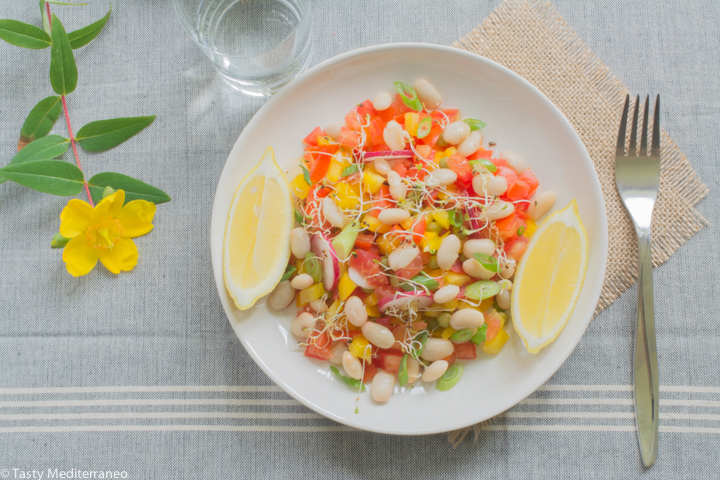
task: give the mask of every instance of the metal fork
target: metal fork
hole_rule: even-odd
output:
[[[630,96],[626,97],[619,130],[615,166],[616,185],[624,205],[634,223],[638,240],[639,260],[637,307],[637,318],[634,355],[634,394],[636,425],[642,461],[646,467],[652,466],[657,457],[659,414],[659,393],[653,298],[651,247],[651,221],[653,208],[658,195],[660,174],[660,153],[659,94],[655,104],[651,147],[647,150],[648,117],[649,97],[645,101],[639,156],[637,152],[637,137],[638,115],[640,99],[638,95],[635,103],[628,152],[625,156],[625,141]]]

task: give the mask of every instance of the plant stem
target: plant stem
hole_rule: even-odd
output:
[[[68,131],[77,166],[82,173],[82,166],[77,151],[75,138],[72,129],[69,114],[67,107],[65,94],[61,98]],[[88,185],[84,178],[84,172],[83,175],[83,181],[89,203],[94,208],[94,204],[89,189]],[[45,3],[48,19],[48,23],[51,27],[51,16],[49,3]]]

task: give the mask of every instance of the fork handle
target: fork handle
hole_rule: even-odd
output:
[[[650,228],[638,230],[639,264],[637,307],[637,319],[634,354],[634,392],[635,410],[637,430],[642,460],[646,467],[652,466],[657,457],[657,452],[659,417],[659,395],[657,358],[653,298],[652,264],[651,253]]]

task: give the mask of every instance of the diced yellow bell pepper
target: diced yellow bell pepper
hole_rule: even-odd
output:
[[[429,311],[424,311],[423,313],[425,317],[436,318],[443,312],[437,311],[427,310]],[[435,304],[434,303],[433,308],[436,306],[440,307],[438,306],[440,305]]]
[[[479,311],[484,312],[493,306],[493,305],[495,301],[495,297],[490,297],[490,298],[483,300],[480,304],[478,308]]]
[[[345,209],[354,209],[358,204],[360,195],[346,182],[341,182],[336,185],[336,190],[335,194],[336,202],[340,208]]]
[[[377,318],[381,317],[381,313],[380,313],[378,308],[377,305],[370,305],[365,307],[370,317]]]
[[[442,331],[441,337],[447,340],[448,339],[456,332],[456,330],[449,326]]]
[[[300,291],[297,298],[297,305],[300,307],[304,306],[314,300],[321,298],[325,293],[322,282],[311,286],[305,289]]]
[[[522,235],[529,239],[532,238],[532,237],[537,230],[537,223],[533,220],[529,218],[526,221],[526,225],[524,234]]]
[[[338,296],[339,300],[344,302],[352,293],[357,287],[357,286],[350,278],[347,272],[341,276],[338,286]]]
[[[363,173],[363,183],[367,189],[371,194],[377,193],[380,189],[385,181],[384,177],[376,173],[365,170]]]
[[[362,359],[366,361],[370,361],[372,357],[372,350],[370,346],[369,341],[361,334],[354,337],[348,348],[351,354],[357,358]]]
[[[320,146],[326,146],[331,145],[336,143],[331,137],[327,136],[318,136],[317,139],[317,145]]]
[[[452,146],[446,149],[444,153],[445,158],[447,158],[457,153],[457,151],[456,147]]]
[[[386,235],[381,236],[377,241],[379,252],[383,255],[388,255],[398,248],[402,242],[399,236],[395,235]]]
[[[445,237],[439,237],[436,232],[431,232],[425,231],[423,240],[421,238],[421,246],[423,249],[423,251],[432,253],[436,252],[439,248],[444,238]]]
[[[418,125],[420,120],[418,112],[406,112],[405,117],[404,128],[407,133],[415,138],[417,135]]]
[[[483,347],[483,351],[488,354],[495,355],[499,353],[506,342],[510,338],[507,332],[501,329],[493,340],[484,342]]]
[[[332,160],[326,174],[326,178],[332,183],[338,182],[345,167],[342,166],[338,161]]]
[[[390,226],[382,223],[378,218],[371,215],[365,214],[361,222],[363,227],[373,232],[383,233],[387,233],[391,228]]]
[[[303,201],[306,198],[310,190],[311,186],[307,184],[305,180],[303,175],[299,175],[290,182],[291,192]]]
[[[433,211],[432,214],[433,219],[438,223],[445,229],[450,229],[449,215],[447,211]]]
[[[447,273],[445,279],[447,284],[454,285],[461,287],[471,282],[471,277],[463,274],[459,274],[451,271]]]
[[[364,300],[364,304],[369,307],[370,306],[377,305],[379,301],[378,297],[375,293],[369,294],[371,295],[366,296]]]
[[[455,299],[441,305],[442,308],[452,311],[458,308],[460,304],[460,300],[456,299]]]
[[[435,278],[441,277],[445,275],[447,273],[441,269],[436,269],[434,270],[425,270],[425,273],[429,276]]]
[[[434,338],[441,338],[442,334],[442,330],[440,329],[434,329],[431,334],[431,337]]]
[[[328,318],[331,318],[338,314],[342,310],[342,306],[340,301],[339,300],[335,300],[332,305],[328,308],[327,315]]]

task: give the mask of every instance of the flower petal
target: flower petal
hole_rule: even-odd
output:
[[[93,219],[97,221],[101,220],[108,216],[117,216],[119,213],[125,201],[125,194],[123,190],[119,190],[114,193],[102,199],[100,203],[97,204],[93,212]]]
[[[147,234],[153,229],[152,221],[157,208],[153,203],[143,200],[133,200],[125,205],[120,212],[118,217],[123,229],[123,237],[128,238],[132,238]]]
[[[67,238],[73,238],[80,234],[84,229],[92,223],[93,208],[87,202],[77,199],[71,199],[63,210],[60,215],[61,222],[59,231],[61,235]]]
[[[136,266],[138,258],[138,251],[134,241],[122,237],[113,248],[112,250],[98,250],[98,256],[103,265],[112,273],[118,274],[122,271],[130,271]]]
[[[63,251],[63,260],[66,264],[66,268],[69,273],[76,277],[85,275],[91,271],[97,263],[98,259],[97,250],[87,245],[87,241],[84,235],[80,235],[71,239],[65,247]]]

